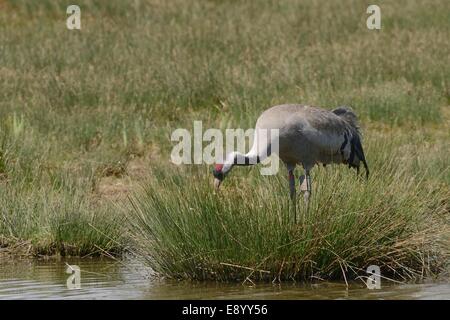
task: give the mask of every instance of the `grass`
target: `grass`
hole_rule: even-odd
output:
[[[67,1],[0,0],[0,248],[28,248],[33,255],[89,255],[104,252],[119,254],[129,248],[129,239],[142,240],[146,247],[130,248],[144,257],[154,257],[153,266],[162,273],[176,277],[214,278],[227,279],[246,276],[246,270],[219,264],[226,263],[270,269],[269,279],[281,269],[283,277],[338,276],[344,267],[360,267],[375,260],[403,275],[416,275],[421,266],[432,271],[439,263],[420,263],[421,256],[443,256],[439,232],[448,226],[448,192],[450,183],[448,145],[450,65],[445,61],[450,47],[447,2],[381,1],[382,31],[369,31],[365,24],[368,1],[307,1],[153,0],[128,2],[117,0],[99,2],[80,0],[82,31],[68,31],[65,24]],[[315,173],[314,207],[296,228],[288,220],[284,177],[261,178],[252,170],[236,170],[219,199],[210,193],[207,167],[177,168],[170,163],[170,133],[177,128],[192,128],[193,120],[203,120],[203,128],[250,128],[261,111],[270,106],[288,101],[330,107],[352,105],[360,117],[366,135],[367,157],[375,175],[364,185],[343,169]],[[433,219],[436,231],[423,238],[427,219]],[[380,225],[364,240],[365,226],[380,220]],[[185,234],[163,219],[162,212],[182,226]],[[182,195],[186,202],[177,201],[182,184],[191,187]],[[123,206],[128,195],[133,198],[133,209]],[[148,245],[154,242],[153,234],[162,237],[154,247]],[[223,232],[224,225],[240,243]],[[181,245],[187,235],[196,241]],[[380,253],[372,246],[380,238]],[[136,192],[141,184],[147,192]],[[229,244],[229,252],[219,250]],[[403,267],[393,266],[395,260]]]

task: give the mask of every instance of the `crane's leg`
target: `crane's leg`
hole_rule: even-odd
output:
[[[306,190],[304,194],[304,199],[308,209],[309,205],[309,200],[312,192],[311,181],[310,172],[309,170],[305,170],[305,172],[306,180],[305,178],[306,184]]]
[[[290,198],[292,202],[292,206],[294,217],[294,223],[296,223],[296,198],[295,181],[295,177],[294,173],[295,165],[292,165],[288,164],[287,166],[288,172],[289,184],[290,194]]]
[[[294,169],[288,169],[289,179],[290,199],[291,198],[292,201],[295,201],[296,192],[295,187],[295,180]]]
[[[305,176],[301,176],[300,179],[300,189],[303,193],[304,191],[304,197],[305,203],[308,209],[309,201],[309,199],[311,195],[312,191],[311,184],[310,169],[311,168],[307,167],[305,169]]]

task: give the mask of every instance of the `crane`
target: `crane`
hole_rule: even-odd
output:
[[[353,110],[349,107],[343,106],[330,111],[319,107],[293,104],[285,104],[271,107],[263,112],[256,121],[255,132],[252,148],[247,154],[232,152],[227,155],[222,163],[216,164],[213,172],[215,188],[218,190],[222,182],[234,166],[245,166],[257,164],[271,155],[271,143],[267,138],[263,139],[260,135],[261,129],[278,129],[279,135],[278,157],[284,162],[288,171],[290,195],[291,199],[295,200],[295,181],[294,170],[297,164],[303,166],[306,175],[300,177],[301,189],[304,193],[304,201],[308,204],[312,189],[310,172],[316,163],[326,165],[331,163],[346,164],[350,168],[355,168],[358,175],[361,161],[364,164],[367,179],[369,175],[369,170],[361,142],[361,135],[357,117]]]

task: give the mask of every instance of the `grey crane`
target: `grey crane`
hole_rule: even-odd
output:
[[[262,113],[256,122],[253,146],[247,154],[236,152],[229,153],[223,163],[216,165],[213,171],[214,179],[214,184],[217,190],[226,176],[235,165],[250,165],[258,163],[271,154],[271,142],[267,139],[262,139],[259,135],[259,129],[279,129],[279,147],[278,156],[285,164],[288,169],[290,194],[291,199],[295,199],[295,181],[294,170],[297,164],[302,165],[305,171],[305,179],[301,183],[306,203],[308,203],[311,192],[311,183],[310,172],[315,164],[324,164],[339,163],[346,164],[350,168],[355,168],[359,175],[360,162],[364,164],[367,179],[369,175],[369,170],[363,150],[357,116],[351,108],[345,106],[336,108],[332,111],[313,106],[290,104],[284,104],[271,107]]]

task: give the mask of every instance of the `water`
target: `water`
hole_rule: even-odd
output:
[[[362,282],[351,283],[347,291],[345,283],[339,282],[324,282],[316,284],[267,284],[251,287],[240,284],[197,283],[185,282],[162,281],[150,276],[147,270],[139,264],[128,261],[123,262],[106,259],[30,260],[7,260],[3,259],[0,263],[0,299],[450,299],[450,283],[446,281],[418,284],[395,284],[382,281],[382,288],[378,290],[368,290]],[[81,289],[68,289],[66,283],[67,279],[70,275],[65,272],[67,268],[67,264],[80,266],[81,272]]]

